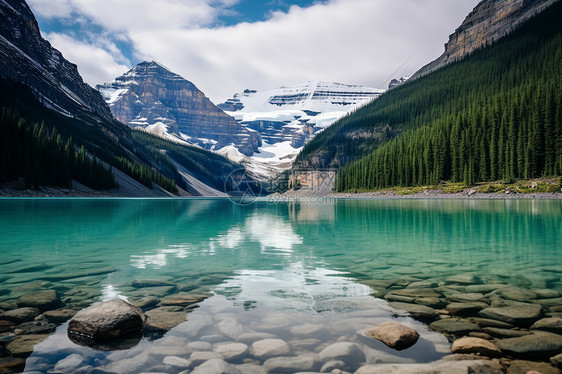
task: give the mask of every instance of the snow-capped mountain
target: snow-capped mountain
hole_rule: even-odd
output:
[[[96,86],[102,94],[116,118],[134,128],[141,128],[150,133],[176,141],[193,144],[209,150],[217,150],[231,145],[240,153],[250,156],[257,150],[260,143],[259,133],[239,124],[236,120],[218,108],[192,83],[155,61],[144,61],[112,82]]]
[[[257,152],[250,157],[242,156],[231,147],[222,148],[219,153],[246,164],[253,171],[261,175],[270,175],[290,168],[295,157],[307,141],[317,133],[324,129],[349,112],[369,102],[384,92],[384,90],[357,85],[350,85],[332,82],[314,81],[309,81],[303,84],[289,87],[282,87],[268,91],[259,92],[248,89],[236,94],[230,99],[218,106],[244,126],[261,134],[262,144]]]

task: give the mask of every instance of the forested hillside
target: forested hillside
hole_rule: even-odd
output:
[[[156,136],[140,130],[133,130],[132,133],[134,141],[146,150],[142,152],[155,163],[158,169],[166,175],[175,180],[176,184],[184,189],[188,188],[179,174],[174,163],[175,162],[187,169],[194,176],[199,180],[212,187],[220,191],[224,191],[225,180],[232,171],[243,168],[241,165],[234,163],[222,156],[193,146],[179,144]]]
[[[42,185],[69,187],[73,179],[95,189],[106,189],[116,187],[111,170],[111,166],[120,169],[133,178],[151,188],[153,182],[172,192],[176,191],[174,181],[150,167],[152,163],[149,158],[142,159],[137,156],[142,151],[129,134],[111,142],[101,126],[93,126],[77,117],[68,117],[47,108],[37,100],[31,91],[24,85],[0,78],[0,131],[2,135],[0,151],[0,182],[23,177],[26,187],[38,187]]]
[[[299,158],[300,162],[311,163],[325,161],[333,166],[359,156],[365,156],[339,170],[338,190],[367,189],[395,186],[428,185],[448,180],[470,184],[480,181],[519,179],[562,174],[562,23],[562,4],[559,2],[498,43],[477,52],[466,59],[386,93],[377,100],[342,120],[312,141]]]

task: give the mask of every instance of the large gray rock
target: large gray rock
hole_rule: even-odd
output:
[[[200,365],[191,372],[193,374],[241,374],[240,370],[234,366],[229,364],[223,360],[219,358],[215,358],[207,361]]]
[[[562,318],[545,318],[540,320],[539,320],[532,325],[531,328],[533,330],[538,330],[547,331],[562,335]]]
[[[60,299],[57,292],[54,290],[40,290],[42,291],[37,291],[26,294],[17,299],[16,303],[18,307],[29,307],[38,309],[44,311],[54,309],[58,307],[60,303]]]
[[[292,357],[277,357],[271,358],[265,361],[264,366],[268,373],[295,373],[301,371],[317,372],[322,367],[322,361],[316,354],[307,354],[302,356]]]
[[[280,339],[265,339],[254,342],[251,346],[250,351],[252,355],[259,359],[263,359],[276,356],[281,356],[286,355],[290,352],[290,348],[288,344],[284,341]]]
[[[392,321],[388,321],[380,324],[376,327],[366,330],[365,334],[375,339],[379,340],[389,347],[398,350],[402,350],[410,347],[416,343],[420,335],[415,330],[408,327]]]
[[[508,323],[519,326],[530,326],[539,318],[542,312],[542,308],[541,305],[535,304],[524,304],[522,303],[519,305],[500,307],[492,307],[483,309],[478,313],[481,317],[499,320]]]
[[[541,332],[537,331],[532,334],[520,337],[501,340],[497,341],[496,345],[501,349],[504,354],[508,354],[515,357],[534,359],[543,359],[551,357],[562,352],[562,336],[547,332]]]
[[[96,304],[77,313],[70,321],[68,327],[68,335],[85,336],[94,341],[104,341],[123,338],[129,336],[138,335],[142,334],[143,329],[146,317],[140,309],[120,299],[115,299]]]
[[[501,350],[496,347],[493,343],[487,340],[482,339],[473,337],[464,337],[453,342],[451,349],[452,353],[465,354],[476,354],[489,357],[501,357]]]

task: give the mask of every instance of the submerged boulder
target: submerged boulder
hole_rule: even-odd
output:
[[[375,339],[379,340],[389,347],[398,350],[402,350],[410,347],[416,343],[420,335],[413,329],[395,322],[389,321],[380,324],[376,327],[366,330],[365,334]]]
[[[138,308],[120,299],[115,299],[95,304],[90,307],[79,312],[70,320],[67,331],[70,338],[78,338],[78,340],[83,340],[82,338],[90,339],[95,342],[101,342],[125,338],[133,336],[141,336],[146,318],[143,312]]]

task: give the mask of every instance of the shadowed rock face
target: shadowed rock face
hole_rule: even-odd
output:
[[[207,149],[219,149],[227,145],[234,144],[243,153],[250,155],[258,148],[260,140],[259,134],[248,130],[231,117],[218,108],[192,83],[155,62],[141,62],[137,66],[118,78],[114,82],[97,86],[110,106],[112,113],[122,122],[132,127],[139,127],[144,128],[150,132],[155,132],[157,127],[164,128],[167,133]]]
[[[449,41],[445,45],[445,51],[439,58],[425,66],[415,73],[411,78],[416,78],[425,75],[450,63],[460,60],[478,48],[494,42],[510,33],[522,23],[556,2],[558,0],[482,0],[465,19],[459,28],[449,37]]]
[[[60,52],[52,47],[49,42],[42,38],[36,19],[24,0],[6,0],[0,2],[0,58],[0,76],[28,85],[45,105],[65,114],[74,116],[86,113],[90,115],[95,114],[109,120],[113,119],[109,109],[98,92],[84,82],[79,74],[76,66],[65,59]]]

